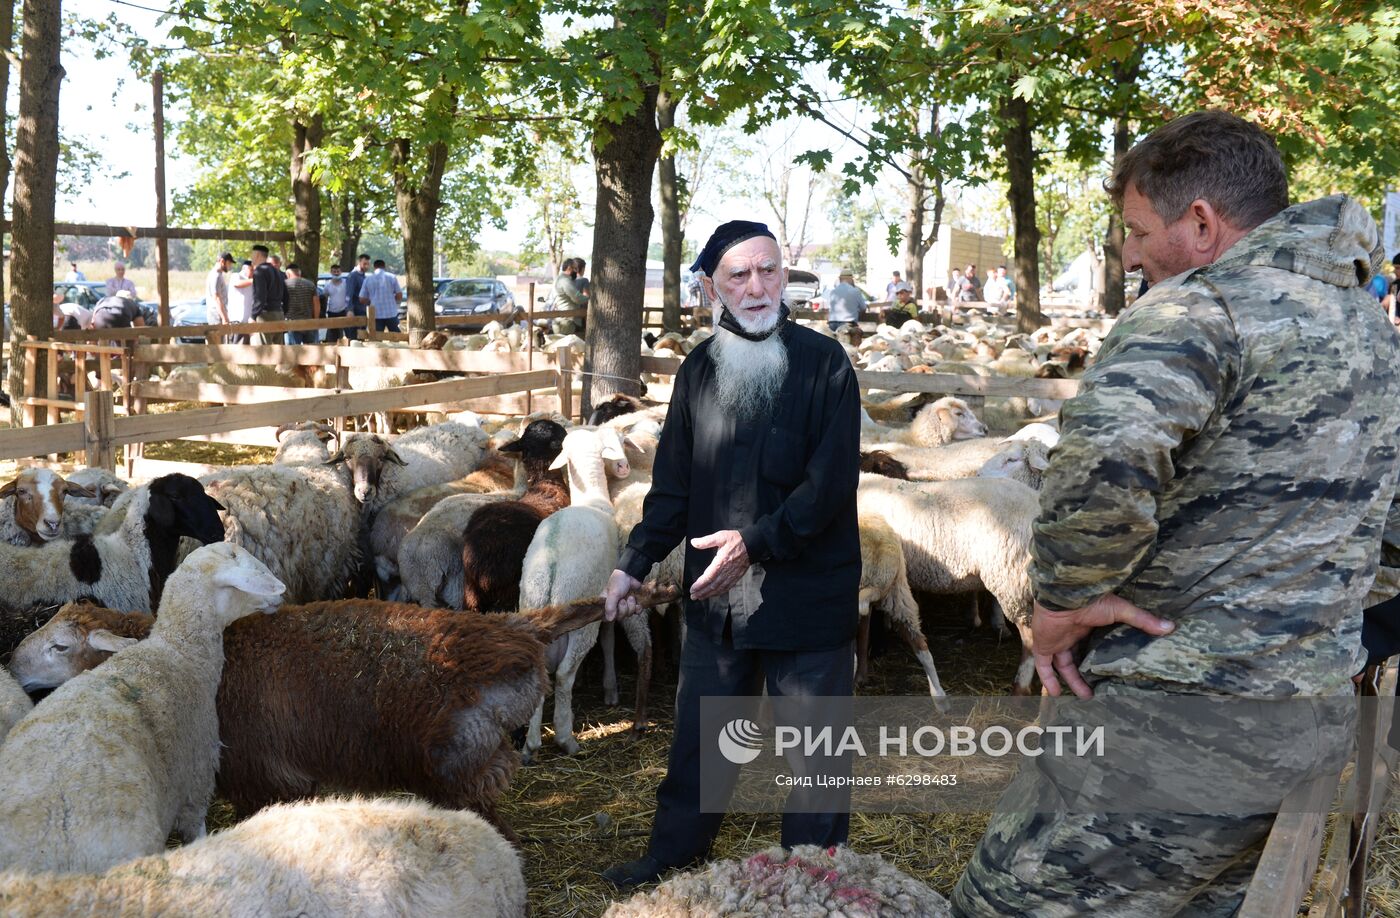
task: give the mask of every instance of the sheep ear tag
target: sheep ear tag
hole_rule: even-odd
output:
[[[215,573],[212,579],[216,585],[233,589],[252,595],[272,598],[282,595],[285,591],[285,585],[268,571],[238,566],[228,566],[220,569]]]
[[[126,647],[139,642],[134,638],[124,637],[116,635],[105,629],[96,629],[88,635],[88,642],[91,647],[96,650],[109,653],[115,653]]]

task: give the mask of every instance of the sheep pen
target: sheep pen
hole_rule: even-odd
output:
[[[520,769],[500,801],[499,812],[518,834],[532,914],[595,916],[631,895],[614,890],[597,875],[600,869],[639,854],[649,833],[656,788],[664,774],[672,727],[676,673],[669,645],[657,657],[671,660],[654,671],[649,731],[633,738],[628,706],[608,706],[603,702],[601,656],[590,653],[575,683],[576,734],[583,747],[576,756],[565,756],[546,741],[534,765]],[[877,854],[941,894],[950,894],[984,829],[989,814],[855,814],[851,820],[850,845],[860,854]],[[1017,668],[1020,644],[1013,633],[999,635],[990,628],[970,628],[971,610],[961,608],[962,598],[918,595],[923,629],[944,686],[951,695],[1003,695]],[[927,696],[926,675],[880,612],[874,613],[870,675],[859,696]],[[1400,818],[1387,815],[1373,858],[1370,903],[1383,914],[1400,916]],[[144,458],[226,465],[271,462],[271,448],[168,440],[145,445]],[[711,853],[711,861],[744,858],[778,841],[779,816],[737,813],[728,817]],[[216,797],[207,819],[210,832],[239,824],[229,803]],[[620,655],[621,697],[625,698],[635,682],[637,664],[630,654]],[[653,636],[660,648],[673,621],[661,622],[653,615]]]

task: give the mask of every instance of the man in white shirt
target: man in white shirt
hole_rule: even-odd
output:
[[[886,291],[886,300],[892,302],[896,300],[896,296],[899,290],[904,289],[913,292],[913,286],[908,282],[903,280],[899,271],[893,271],[891,281],[887,284]]]
[[[228,284],[226,274],[233,264],[233,256],[226,252],[219,257],[206,279],[206,323],[211,324],[227,324],[229,320],[229,307]]]
[[[114,277],[108,279],[105,283],[105,292],[108,297],[115,296],[124,290],[129,291],[135,299],[137,292],[134,282],[125,277],[126,265],[119,261],[114,263]]]
[[[84,273],[79,270],[76,262],[70,262],[70,271],[65,275],[64,282],[81,282],[86,280]]]
[[[397,278],[394,274],[387,272],[385,260],[379,259],[374,261],[374,271],[365,280],[360,292],[360,302],[366,306],[372,306],[375,311],[377,331],[382,332],[386,331],[399,332],[398,306],[404,297]]]
[[[342,318],[348,314],[351,306],[346,278],[338,264],[332,264],[329,268],[331,276],[324,284],[324,311],[327,318]],[[326,332],[325,343],[330,344],[345,337],[345,328],[328,328]]]
[[[239,324],[252,322],[252,264],[250,260],[244,260],[236,277],[228,279],[228,288],[229,318],[230,324]],[[251,337],[247,334],[230,335],[229,343],[240,344],[248,344]]]

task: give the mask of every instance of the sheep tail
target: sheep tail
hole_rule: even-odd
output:
[[[590,599],[520,611],[519,615],[536,628],[543,642],[547,643],[562,635],[602,620],[604,616],[604,600],[601,596]],[[673,586],[655,587],[649,584],[644,585],[632,594],[641,607],[648,608],[676,601],[680,595],[679,589]]]

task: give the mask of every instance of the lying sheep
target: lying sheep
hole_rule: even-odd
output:
[[[1015,480],[1036,490],[1040,489],[1043,474],[1049,464],[1049,449],[1041,440],[1031,438],[1016,440],[1009,439],[1002,442],[1002,449],[986,461],[977,473],[977,477],[992,478],[1007,478]]]
[[[930,483],[910,483],[867,474],[861,476],[857,500],[862,515],[879,515],[898,534],[904,553],[909,584],[916,593],[959,594],[985,587],[999,603],[1007,619],[1017,626],[1023,642],[1023,659],[1014,684],[1017,693],[1028,693],[1034,673],[1029,656],[1032,597],[1029,568],[1031,527],[1039,512],[1039,493],[1019,482],[985,478],[972,478]]]
[[[745,859],[717,861],[692,872],[675,875],[651,890],[637,894],[625,903],[613,903],[604,913],[604,918],[709,918],[721,915],[742,915],[746,918],[787,918],[794,915],[831,916],[868,916],[880,918],[952,918],[951,906],[943,897],[918,880],[913,879],[877,855],[860,855],[843,846],[824,849],[814,845],[797,845],[790,852],[776,846]]]
[[[39,545],[59,537],[70,538],[91,534],[108,508],[101,503],[69,504],[69,496],[95,500],[100,496],[97,490],[64,479],[61,475],[44,468],[27,468],[0,489],[0,541],[19,546]]]
[[[0,543],[0,655],[8,652],[39,623],[33,610],[91,597],[104,605],[125,611],[150,611],[161,598],[167,576],[175,569],[180,540],[185,536],[206,543],[223,539],[223,527],[217,512],[222,508],[194,479],[174,473],[122,494],[91,536],[53,540],[39,547],[23,548]]]
[[[862,420],[862,439],[879,439],[895,443],[926,447],[932,447],[986,436],[987,429],[964,400],[953,397],[945,397],[923,407],[916,415],[909,428],[892,428]]]
[[[0,744],[17,723],[33,709],[33,703],[17,681],[8,671],[0,666]]]
[[[173,827],[188,842],[203,835],[218,757],[219,727],[214,704],[223,662],[222,635],[226,625],[248,614],[274,610],[284,588],[259,561],[238,547],[220,543],[195,550],[171,577],[149,639],[121,650],[98,672],[74,680],[56,691],[12,730],[0,752],[0,864],[27,871],[98,872],[132,858],[160,852]]]
[[[0,911],[10,918],[51,918],[58,915],[203,916],[210,918],[262,918],[273,915],[295,915],[301,918],[341,918],[352,915],[368,918],[456,918],[517,918],[526,912],[526,888],[518,853],[497,833],[471,812],[438,809],[408,800],[335,800],[270,808],[237,825],[182,848],[122,864],[100,875],[30,876],[14,872],[0,873]]]
[[[496,815],[495,805],[519,762],[506,735],[527,722],[546,689],[544,658],[549,641],[573,628],[589,626],[601,618],[601,598],[569,606],[527,611],[519,615],[477,616],[372,600],[353,600],[284,607],[274,616],[253,616],[232,624],[224,633],[226,660],[217,699],[222,749],[216,786],[242,816],[272,803],[309,797],[326,783],[369,794],[408,790],[446,807],[470,806],[509,832]],[[67,607],[15,652],[14,674],[30,692],[57,686],[100,663],[151,628],[151,618],[78,605]],[[644,605],[674,599],[674,593],[643,594]]]
[[[65,503],[71,505],[77,503],[99,504],[110,507],[119,495],[129,489],[128,483],[107,470],[98,468],[78,469],[66,476],[68,482],[94,491],[91,497],[69,492],[65,498]]]

